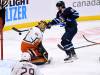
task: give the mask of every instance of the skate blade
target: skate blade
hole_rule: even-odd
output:
[[[63,62],[67,63],[71,63],[75,61],[72,60],[67,60]]]
[[[69,60],[64,61],[66,62],[64,63],[70,63],[74,62],[78,60],[78,58],[73,58]]]

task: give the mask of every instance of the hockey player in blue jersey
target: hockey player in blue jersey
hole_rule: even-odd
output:
[[[62,37],[61,40],[61,45],[63,48],[65,52],[65,53],[69,56],[65,58],[64,61],[68,61],[74,59],[72,58],[76,58],[76,55],[73,44],[72,45],[72,40],[75,35],[77,32],[77,24],[76,20],[79,16],[79,14],[76,10],[71,7],[66,8],[65,5],[66,4],[62,1],[58,1],[56,5],[56,6],[58,9],[58,11],[56,15],[56,18],[52,20],[52,21],[48,23],[48,28],[49,28],[53,25],[59,25],[64,27],[65,28],[65,32]]]

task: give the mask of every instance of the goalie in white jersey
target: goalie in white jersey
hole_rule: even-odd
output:
[[[30,53],[32,58],[31,61],[36,64],[43,64],[47,62],[48,62],[48,53],[45,49],[42,44],[43,33],[47,25],[48,24],[44,21],[40,21],[36,27],[31,28],[24,38],[21,44],[21,51],[24,52],[29,52]]]
[[[19,62],[16,63],[18,64],[15,64],[11,71],[11,75],[43,75],[40,71],[38,67],[30,62],[31,61],[31,57],[29,53],[25,52],[23,54],[22,52],[21,61]]]

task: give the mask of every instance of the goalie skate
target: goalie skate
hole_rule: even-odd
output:
[[[46,64],[50,64],[53,59],[51,56],[46,63]]]

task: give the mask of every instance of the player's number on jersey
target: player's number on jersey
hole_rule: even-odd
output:
[[[32,68],[26,69],[28,68],[22,67],[23,72],[20,74],[23,75],[28,72],[29,74],[30,75],[34,75],[34,69]]]

